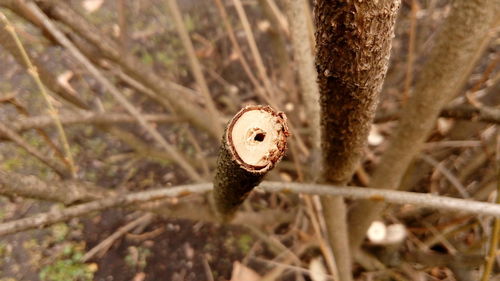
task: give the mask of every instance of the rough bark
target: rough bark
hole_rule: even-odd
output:
[[[320,93],[322,149],[323,153],[323,181],[344,186],[350,179],[360,161],[388,65],[394,26],[399,4],[399,0],[371,1],[336,1],[318,0],[315,5],[316,43],[316,63]],[[322,198],[325,218],[327,222],[330,242],[334,251],[341,281],[352,280],[351,271],[351,260],[348,245],[346,221],[346,209],[342,198],[338,197]]]
[[[322,132],[322,144],[324,151],[324,158],[328,164],[324,167],[327,180],[331,182],[348,182],[360,159],[375,110],[382,85],[388,65],[395,20],[399,5],[398,1],[388,0],[384,1],[342,2],[322,0],[316,3],[315,9],[317,56],[317,70],[321,96]]]
[[[413,159],[421,149],[426,138],[434,126],[436,119],[444,105],[456,94],[458,85],[465,68],[470,64],[476,53],[476,49],[480,47],[481,40],[488,32],[495,9],[499,5],[499,0],[457,0],[452,3],[452,8],[426,64],[423,68],[413,94],[405,105],[398,128],[371,179],[371,186],[393,189],[398,188],[403,175]],[[351,234],[351,248],[356,249],[360,246],[365,236],[366,231],[373,220],[379,216],[385,204],[365,201],[355,207],[350,214],[349,223]]]
[[[214,181],[214,194],[215,206],[223,221],[229,221],[252,189],[262,181],[264,177],[284,155],[286,150],[286,139],[289,134],[284,113],[275,111],[268,106],[249,106],[242,109],[229,123],[222,138]],[[247,123],[249,114],[256,114],[260,117],[252,117],[251,122]]]
[[[320,94],[321,118],[321,142],[323,154],[323,180],[335,184],[344,185],[350,180],[361,158],[388,65],[395,20],[399,5],[399,1],[388,0],[384,1],[345,2],[320,0],[315,5],[316,43],[316,64]],[[338,266],[340,281],[351,280],[351,257],[348,246],[345,205],[341,197],[323,197],[322,202],[330,240]]]

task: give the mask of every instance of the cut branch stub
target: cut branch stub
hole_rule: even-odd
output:
[[[272,169],[281,159],[285,153],[287,146],[286,140],[289,135],[286,118],[283,112],[278,112],[267,106],[247,106],[238,112],[232,119],[227,126],[221,142],[219,156],[217,162],[217,169],[214,181],[214,196],[216,209],[223,220],[228,221],[253,188],[261,182],[266,173]]]

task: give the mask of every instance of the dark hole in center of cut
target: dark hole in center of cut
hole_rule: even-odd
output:
[[[264,140],[265,136],[265,134],[263,133],[259,133],[255,135],[254,139],[255,141],[262,142]]]

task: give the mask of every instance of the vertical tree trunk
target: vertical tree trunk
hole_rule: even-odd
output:
[[[317,0],[315,4],[316,44],[316,63],[320,93],[323,163],[323,181],[339,185],[347,184],[359,163],[373,117],[384,78],[387,71],[395,21],[399,5],[399,0],[360,1],[343,1]],[[345,205],[341,197],[325,197],[322,201],[331,244],[335,255],[341,281],[352,280],[351,271],[351,263],[347,233]]]
[[[467,72],[468,65],[475,59],[476,50],[480,47],[482,39],[487,35],[496,11],[500,5],[500,0],[457,0],[452,2],[452,9],[439,35],[435,46],[428,58],[426,64],[423,68],[413,94],[408,101],[403,109],[398,128],[371,179],[371,186],[380,188],[397,189],[404,174],[413,159],[420,150],[427,137],[434,126],[440,111],[443,107],[459,90],[463,74]],[[386,204],[363,201],[353,209],[350,215],[349,225],[351,232],[351,248],[355,249],[359,247],[371,222],[379,216]]]

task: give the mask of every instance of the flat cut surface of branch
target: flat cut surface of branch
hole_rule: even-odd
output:
[[[235,115],[228,125],[222,139],[217,165],[217,169],[214,181],[214,196],[216,209],[227,221],[253,188],[260,183],[267,172],[272,169],[279,160],[284,156],[286,149],[286,139],[289,133],[284,113],[275,111],[270,106],[247,106]]]

